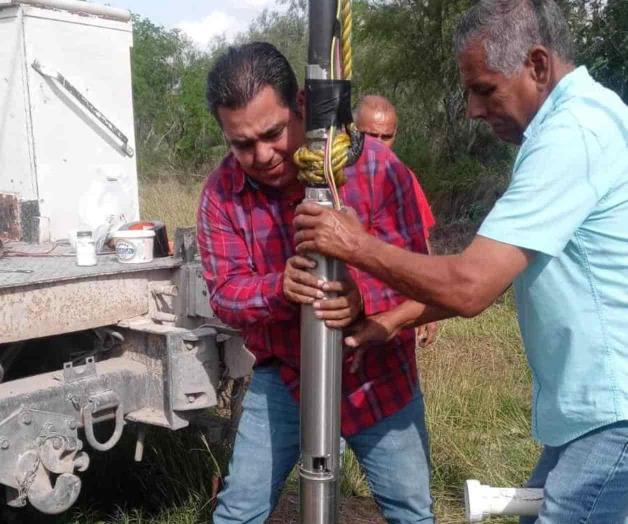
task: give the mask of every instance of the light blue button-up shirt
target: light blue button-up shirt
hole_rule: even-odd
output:
[[[534,251],[536,255],[529,267],[514,281],[521,333],[533,377],[533,432],[536,439],[550,446],[562,445],[589,431],[620,420],[628,420],[628,109],[617,95],[593,80],[583,66],[563,77],[527,128],[523,144],[516,160],[510,185],[481,226],[479,235]]]

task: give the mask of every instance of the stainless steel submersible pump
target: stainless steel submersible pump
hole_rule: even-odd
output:
[[[324,321],[317,319],[312,305],[303,305],[301,309],[301,346],[300,435],[301,454],[299,466],[300,484],[300,520],[302,524],[334,524],[338,518],[340,419],[342,360],[342,330],[327,328]],[[309,0],[309,43],[306,76],[306,146],[312,150],[324,150],[330,126],[341,127],[350,122],[350,83],[334,80],[332,58],[332,42],[338,31],[337,16],[338,0]],[[312,273],[320,280],[330,281],[344,279],[345,265],[338,260],[311,253],[307,254],[318,263]],[[333,207],[332,192],[325,185],[311,185],[306,187],[305,200],[329,207]]]
[[[303,305],[301,311],[301,374],[300,429],[301,457],[299,466],[300,482],[300,508],[302,524],[331,524],[337,522],[339,484],[338,480],[340,468],[339,459],[341,382],[342,366],[342,330],[327,328],[324,322],[315,318],[313,306]],[[313,273],[320,279],[331,281],[343,279],[344,265],[337,260],[312,253],[307,255],[318,263]],[[332,206],[329,189],[319,188],[306,188],[306,199],[322,205]]]

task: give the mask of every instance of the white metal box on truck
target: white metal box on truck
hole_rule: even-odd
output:
[[[79,227],[98,227],[114,217],[129,221],[137,220],[139,215],[131,80],[130,49],[132,45],[132,27],[128,11],[72,0],[0,0],[0,236],[34,242],[54,241],[66,238]]]

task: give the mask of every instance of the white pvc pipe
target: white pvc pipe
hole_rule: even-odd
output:
[[[494,515],[504,515],[537,516],[543,501],[543,490],[538,488],[498,488],[482,485],[478,480],[466,480],[465,485],[465,512],[467,522],[481,522],[484,518]]]
[[[128,10],[101,5],[78,0],[0,0],[0,7],[8,5],[16,5],[23,4],[46,8],[59,9],[74,13],[80,13],[100,16],[124,22],[128,22],[132,16]]]

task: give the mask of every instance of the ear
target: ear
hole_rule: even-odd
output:
[[[544,46],[534,46],[529,52],[528,57],[526,61],[533,79],[538,85],[542,89],[547,87],[551,81],[552,76],[551,67],[552,65],[550,53]]]

